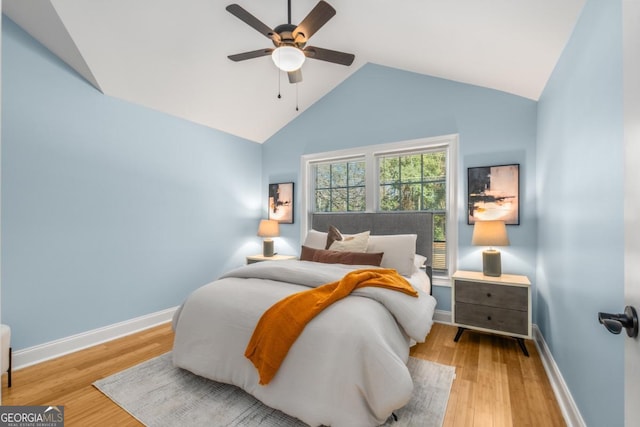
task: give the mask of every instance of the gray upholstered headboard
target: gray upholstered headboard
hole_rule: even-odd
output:
[[[416,253],[427,257],[427,266],[432,266],[433,238],[433,214],[426,212],[386,212],[382,213],[312,213],[311,218],[311,228],[320,231],[326,232],[331,224],[343,233],[352,234],[370,230],[372,235],[407,234],[417,234]]]

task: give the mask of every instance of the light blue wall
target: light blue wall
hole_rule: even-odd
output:
[[[191,290],[217,277],[220,273],[243,262],[245,255],[260,250],[260,241],[255,235],[262,208],[261,146],[257,144],[101,94],[8,19],[2,17],[2,321],[11,325],[13,349],[21,349],[178,305]]]
[[[535,282],[536,231],[535,174],[536,102],[497,91],[390,68],[368,63],[325,97],[301,113],[299,117],[265,143],[263,152],[264,182],[299,181],[301,155],[355,147],[457,133],[460,137],[459,158],[459,198],[462,204],[466,190],[466,168],[473,166],[512,163],[521,163],[521,226],[509,226],[509,235],[512,246],[503,249],[503,269],[505,273],[525,274]],[[481,248],[470,246],[472,227],[467,225],[463,205],[461,205],[459,223],[459,268],[481,270]],[[300,238],[299,223],[301,212],[297,211],[294,225],[281,227],[283,236],[281,245],[293,254],[299,252]],[[450,289],[444,287],[433,290],[439,302],[438,309],[450,310]],[[296,197],[301,198],[301,189],[297,186]]]
[[[572,36],[539,102],[538,123],[538,181],[537,189],[539,222],[537,323],[587,424],[591,426],[623,426],[624,380],[624,337],[609,334],[597,321],[598,311],[621,312],[624,306],[623,187],[622,60],[621,0],[588,0]]]

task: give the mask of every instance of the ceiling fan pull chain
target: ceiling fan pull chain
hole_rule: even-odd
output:
[[[278,93],[277,98],[280,99],[281,99],[281,72],[280,70],[276,68],[276,71],[278,83]]]
[[[299,111],[298,102],[298,98],[299,98],[298,94],[298,90],[299,84],[297,83],[295,84],[296,88],[296,111]]]

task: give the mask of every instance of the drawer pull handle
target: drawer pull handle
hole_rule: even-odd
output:
[[[487,316],[487,320],[491,321],[492,320],[491,316]]]
[[[490,298],[492,296],[491,293],[487,293],[486,296]]]

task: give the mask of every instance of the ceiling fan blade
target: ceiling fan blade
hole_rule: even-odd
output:
[[[289,83],[294,84],[294,83],[298,83],[302,81],[302,76],[301,69],[299,69],[294,71],[288,72]]]
[[[293,32],[294,39],[298,39],[300,35],[302,38],[301,42],[306,42],[310,37],[336,14],[336,10],[325,1],[320,1],[303,20],[296,28]]]
[[[274,49],[268,48],[263,49],[258,50],[231,55],[228,56],[229,59],[236,62],[254,58],[270,55]]]
[[[311,58],[330,62],[347,66],[350,66],[353,62],[355,58],[355,55],[337,51],[311,46],[307,46],[303,51],[307,57]]]
[[[280,41],[280,36],[276,32],[243,8],[237,4],[231,4],[226,7],[226,10],[262,34],[266,37],[278,42]]]

